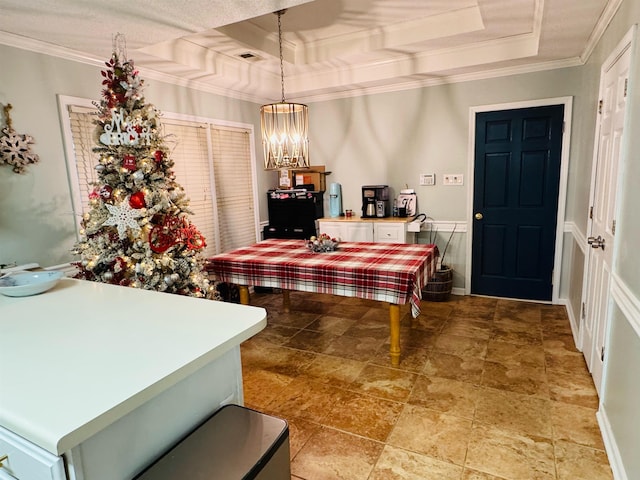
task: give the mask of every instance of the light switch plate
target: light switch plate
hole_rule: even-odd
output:
[[[435,174],[420,174],[420,178],[419,183],[422,186],[430,186],[435,185]]]
[[[444,174],[443,177],[443,185],[447,185],[460,186],[464,184],[463,175],[464,174]]]

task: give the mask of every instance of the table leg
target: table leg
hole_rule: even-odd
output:
[[[290,294],[289,290],[283,289],[282,288],[283,304],[283,309],[284,313],[290,313],[290,308],[291,304],[290,299]]]
[[[239,288],[240,304],[245,305],[249,305],[249,290],[248,286],[240,285],[237,287]]]
[[[400,361],[400,306],[397,304],[390,304],[390,357],[392,366],[398,366]]]

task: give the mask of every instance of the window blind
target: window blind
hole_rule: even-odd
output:
[[[98,178],[95,168],[98,162],[99,156],[91,150],[95,145],[94,136],[95,124],[93,123],[97,113],[95,109],[77,106],[70,106],[68,110],[72,144],[76,168],[75,172],[70,169],[69,175],[72,180],[73,202],[74,212],[79,222],[83,213],[89,209],[88,202],[89,194],[93,191],[94,185]]]
[[[257,240],[257,222],[255,208],[255,175],[253,171],[250,138],[252,129],[216,124],[214,120],[199,119],[193,120],[165,113],[161,121],[167,146],[170,150],[177,182],[183,187],[189,200],[189,207],[193,213],[190,220],[206,238],[207,246],[203,253],[205,257],[235,248],[252,244]],[[93,107],[74,104],[73,100],[88,105],[88,101],[65,96],[61,101],[61,111],[68,117],[69,127],[64,129],[68,155],[72,154],[74,158],[67,159],[75,213],[80,221],[83,212],[89,210],[88,197],[98,180],[95,166],[98,162],[98,156],[91,150],[96,146],[94,135],[94,120],[97,110]]]
[[[171,153],[170,157],[175,161],[173,169],[176,176],[176,182],[183,187],[189,200],[189,207],[193,214],[189,219],[205,237],[207,246],[201,251],[206,258],[213,255],[217,252],[216,243],[216,231],[214,215],[215,201],[212,195],[211,187],[207,135],[207,125],[162,118],[162,122],[165,138],[165,142]]]
[[[256,242],[255,212],[252,182],[252,175],[249,132],[245,129],[229,127],[211,126],[211,144],[217,203],[220,244],[220,248],[222,252],[250,245]]]

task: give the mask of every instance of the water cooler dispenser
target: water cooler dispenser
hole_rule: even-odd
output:
[[[330,217],[334,218],[339,217],[342,212],[341,184],[337,183],[331,183],[329,193],[329,207]]]

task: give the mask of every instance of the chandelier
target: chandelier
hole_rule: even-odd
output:
[[[280,10],[275,12],[278,18],[278,34],[280,61],[281,87],[281,102],[263,105],[260,110],[262,139],[264,154],[265,170],[301,168],[309,168],[308,139],[308,109],[307,105],[285,102],[281,17],[287,10]]]

